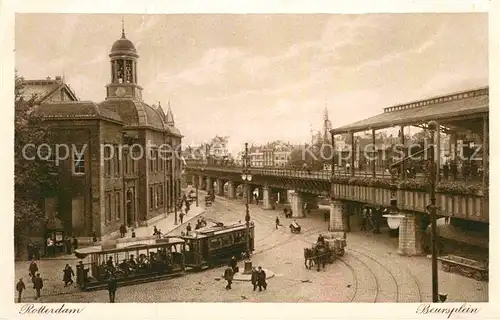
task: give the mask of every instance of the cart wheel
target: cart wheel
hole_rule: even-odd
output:
[[[451,268],[450,268],[449,264],[446,264],[446,263],[442,265],[442,270],[446,272],[449,272]]]
[[[483,276],[482,272],[478,271],[476,271],[475,273],[474,271],[473,278],[478,281],[482,281],[483,280]]]
[[[345,250],[344,249],[340,249],[339,251],[339,255],[342,256],[344,256],[345,252]]]

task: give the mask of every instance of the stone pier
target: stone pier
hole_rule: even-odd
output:
[[[224,196],[224,187],[225,181],[221,179],[218,179],[217,182],[217,195],[222,196]]]
[[[200,190],[205,190],[206,188],[206,184],[205,177],[201,176],[199,176],[198,179],[198,186]]]
[[[228,198],[231,199],[235,199],[236,197],[236,185],[233,181],[229,181],[228,184]]]
[[[411,256],[420,255],[423,253],[422,246],[422,231],[420,225],[420,219],[418,214],[406,213],[404,218],[402,218],[400,223],[399,230],[399,241],[398,254],[407,256]]]
[[[330,208],[330,216],[329,227],[330,231],[345,231],[344,214],[344,205],[342,201],[332,199],[331,201]]]
[[[263,199],[263,207],[266,211],[267,210],[273,209],[273,200],[272,189],[266,186],[262,188],[263,195],[262,193]]]
[[[290,203],[292,211],[292,217],[295,218],[301,218],[305,216],[303,209],[304,205],[304,200],[302,195],[300,192],[292,191],[288,194],[290,197]]]
[[[207,177],[206,180],[206,191],[208,192],[213,191],[213,181],[211,177]]]

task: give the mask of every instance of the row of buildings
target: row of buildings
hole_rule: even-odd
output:
[[[35,99],[34,114],[43,118],[50,134],[49,145],[62,144],[71,146],[72,154],[68,159],[60,161],[57,172],[58,180],[54,193],[43,199],[47,224],[45,237],[60,238],[63,232],[66,236],[89,237],[95,232],[98,237],[108,236],[118,232],[121,225],[135,226],[146,225],[164,217],[172,208],[181,191],[181,158],[174,156],[172,150],[180,149],[183,135],[175,126],[174,117],[169,105],[166,113],[161,105],[147,104],[142,98],[142,88],[139,84],[138,73],[138,53],[133,43],[127,39],[123,28],[121,38],[113,43],[109,54],[110,70],[110,82],[104,86],[105,98],[103,102],[79,101],[74,92],[61,77],[38,80],[25,80],[23,84],[23,99]],[[169,157],[159,157],[159,145],[169,145]]]

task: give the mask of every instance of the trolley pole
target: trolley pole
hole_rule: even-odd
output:
[[[439,135],[439,131],[438,124],[434,121],[430,121],[428,124],[428,128],[431,133],[431,150],[429,158],[430,160],[430,196],[431,204],[429,208],[430,213],[431,217],[431,236],[432,258],[432,302],[434,303],[439,302],[438,283],[437,249],[436,224],[436,185],[437,175],[436,177],[437,170],[435,162],[435,137],[436,129]]]

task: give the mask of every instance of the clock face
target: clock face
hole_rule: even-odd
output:
[[[115,90],[117,91],[115,92],[117,96],[121,97],[125,95],[126,91],[123,87],[119,87]]]

